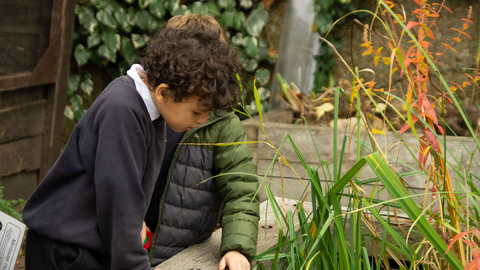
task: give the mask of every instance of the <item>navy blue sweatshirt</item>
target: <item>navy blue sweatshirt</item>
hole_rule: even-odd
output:
[[[148,260],[147,250],[143,248],[140,235],[142,225],[162,163],[165,144],[165,123],[162,117],[152,120],[141,96],[137,91],[133,80],[126,75],[111,82],[78,123],[72,133],[66,147],[50,171],[31,196],[23,210],[23,218],[28,227],[42,235],[63,242],[75,244],[101,253],[110,264],[110,269],[152,269]]]

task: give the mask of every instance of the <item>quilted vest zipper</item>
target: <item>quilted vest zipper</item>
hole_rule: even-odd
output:
[[[171,174],[173,166],[176,164],[182,146],[180,145],[176,150],[172,159],[167,176],[168,181],[165,186],[160,202],[159,210],[159,214],[156,228],[155,229],[153,237],[152,244],[148,253],[150,264],[152,263],[152,251],[154,248],[156,241],[159,226],[161,223],[161,214],[162,212],[164,199],[166,195],[170,181]],[[212,119],[200,127],[186,132],[179,143],[179,144],[183,143],[193,134],[198,130],[204,128],[229,116],[234,113],[232,112],[220,117],[216,117]]]

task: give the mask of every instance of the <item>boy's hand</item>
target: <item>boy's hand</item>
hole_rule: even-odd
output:
[[[148,231],[152,232],[151,231],[149,228],[148,226],[147,228],[145,221],[143,221],[143,225],[140,235],[141,233],[142,244],[144,243],[146,236],[146,232]]]
[[[223,270],[228,266],[230,270],[250,270],[250,264],[246,257],[242,254],[236,251],[228,251],[220,261],[219,266],[219,270]]]

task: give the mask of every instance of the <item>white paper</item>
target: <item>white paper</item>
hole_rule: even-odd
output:
[[[23,223],[4,213],[0,211],[0,270],[13,270],[15,266],[20,249],[24,235],[26,227]]]

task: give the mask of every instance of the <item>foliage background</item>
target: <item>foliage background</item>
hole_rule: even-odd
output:
[[[76,6],[76,16],[72,62],[67,95],[68,101],[65,110],[66,117],[77,122],[83,115],[93,101],[94,79],[90,70],[98,71],[100,66],[100,72],[109,76],[108,81],[112,80],[126,72],[132,64],[138,62],[150,36],[162,29],[165,22],[170,18],[176,15],[193,14],[207,14],[212,16],[221,24],[230,40],[231,44],[237,47],[242,65],[246,73],[244,77],[247,88],[245,99],[250,103],[246,108],[252,115],[259,112],[252,97],[253,78],[257,76],[257,83],[264,110],[268,110],[269,90],[267,86],[271,76],[270,72],[276,61],[276,52],[271,49],[263,31],[269,19],[269,15],[263,3],[257,0],[205,0],[197,1],[163,0],[91,0],[89,1],[79,1]]]

